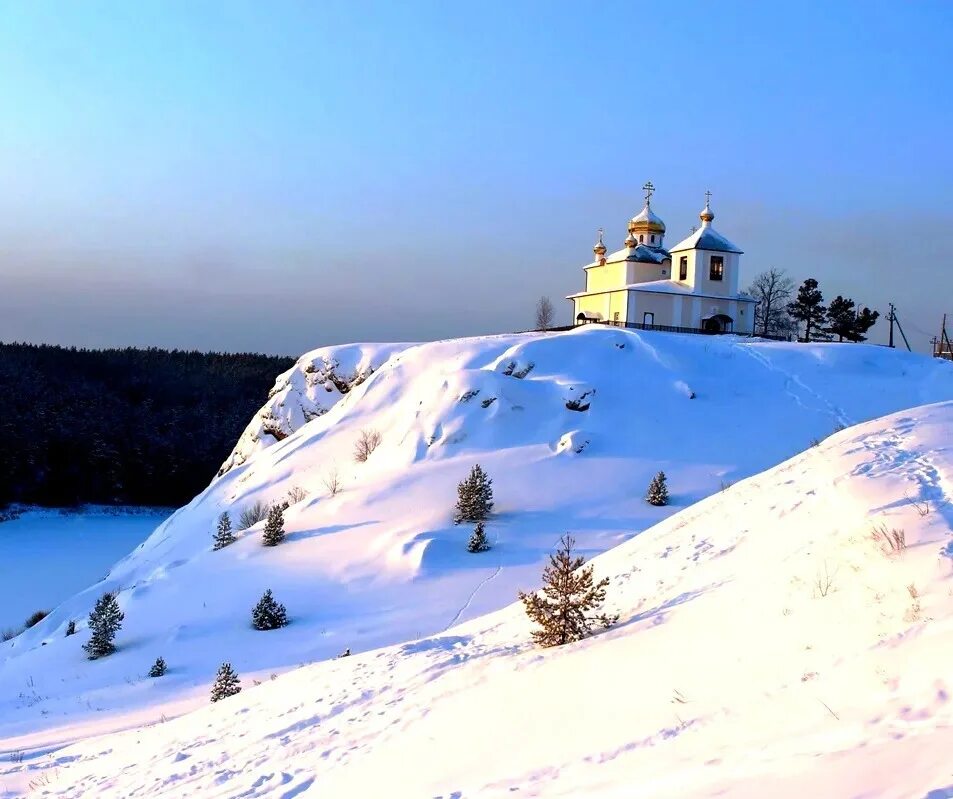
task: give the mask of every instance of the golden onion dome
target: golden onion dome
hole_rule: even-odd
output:
[[[705,206],[698,216],[703,223],[710,223],[714,220],[714,215],[710,207],[710,200],[711,192],[706,190],[706,202]]]
[[[634,248],[638,245],[638,241],[634,233],[631,230],[624,243],[627,248]]]
[[[598,232],[598,239],[597,243],[593,247],[593,251],[597,258],[603,256],[608,251],[603,241],[603,230],[600,228]]]
[[[666,229],[663,221],[651,210],[649,201],[647,200],[645,205],[641,212],[632,218],[628,224],[628,231],[631,233],[649,233],[664,234]]]

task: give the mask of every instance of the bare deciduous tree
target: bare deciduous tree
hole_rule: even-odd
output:
[[[554,316],[554,309],[552,303],[548,297],[542,296],[538,301],[536,308],[536,318],[535,327],[537,330],[544,331],[549,329],[553,326]]]
[[[382,439],[381,433],[375,429],[366,428],[360,431],[359,437],[355,445],[354,454],[355,461],[362,463],[367,461],[370,455],[379,445]]]
[[[325,488],[326,488],[331,496],[336,496],[343,488],[341,481],[340,474],[337,466],[332,466],[325,475],[323,480]]]
[[[764,335],[787,335],[797,329],[785,310],[794,290],[794,283],[783,270],[772,268],[757,275],[747,292],[758,301],[755,311],[755,332]]]

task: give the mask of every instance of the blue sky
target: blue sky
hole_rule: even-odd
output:
[[[689,232],[709,188],[718,228],[745,249],[743,282],[770,265],[786,269],[797,281],[816,276],[829,298],[841,292],[883,310],[891,299],[920,347],[953,307],[953,193],[952,104],[953,5],[946,3],[627,3],[91,2],[0,2],[0,338],[93,346],[134,344],[296,353],[315,346],[348,340],[429,338],[526,328],[539,295],[550,295],[568,322],[565,294],[580,290],[596,227],[605,226],[607,244],[620,245],[648,178],[658,187],[653,206],[666,221],[670,244]]]

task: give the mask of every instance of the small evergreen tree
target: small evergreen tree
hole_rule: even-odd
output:
[[[669,499],[669,495],[666,482],[667,478],[663,471],[660,471],[651,481],[645,498],[648,503],[655,506],[663,506],[668,504]]]
[[[797,321],[805,323],[805,330],[804,341],[808,342],[812,340],[812,330],[815,338],[819,338],[818,334],[821,330],[827,317],[827,310],[823,303],[823,296],[815,279],[809,278],[800,286],[795,300],[787,305],[788,314]]]
[[[268,589],[253,609],[252,614],[252,625],[257,630],[272,630],[286,626],[288,622],[285,606],[275,600],[270,589]]]
[[[608,577],[594,584],[592,566],[583,567],[585,560],[582,556],[572,557],[572,551],[575,541],[568,535],[561,539],[559,548],[543,571],[542,597],[538,592],[527,594],[519,591],[519,596],[530,619],[541,628],[532,632],[533,641],[544,647],[556,646],[580,640],[588,636],[595,622],[607,628],[619,618],[601,614],[594,616],[589,614],[605,601]]]
[[[878,311],[872,311],[867,307],[862,307],[855,317],[852,331],[848,337],[849,341],[862,342],[868,340],[866,335],[869,330],[876,322],[880,315]]]
[[[455,524],[464,521],[472,522],[485,521],[489,516],[493,507],[493,501],[492,480],[477,463],[472,469],[468,477],[458,485],[458,499],[454,519]]]
[[[90,639],[83,647],[91,660],[111,654],[116,650],[113,643],[116,633],[121,629],[124,618],[124,614],[120,609],[114,594],[106,592],[96,603],[93,610],[90,614],[88,625],[91,633]]]
[[[283,513],[283,508],[279,505],[274,505],[269,510],[266,523],[263,530],[262,541],[264,546],[275,546],[281,542],[285,537]]]
[[[230,517],[228,512],[223,512],[219,518],[216,531],[213,541],[213,551],[222,549],[233,543],[237,540],[233,532]]]
[[[152,678],[157,678],[165,675],[167,668],[166,663],[162,657],[158,657],[148,673],[148,676]]]
[[[234,696],[241,692],[240,680],[238,676],[232,668],[230,663],[226,662],[220,666],[211,689],[211,702],[217,702],[228,697]]]
[[[76,621],[71,619],[68,623],[66,627],[65,634],[67,637],[75,634],[76,630]]]
[[[826,332],[837,336],[839,341],[843,342],[846,336],[849,341],[853,330],[856,313],[854,300],[839,295],[831,301],[827,314],[827,325]]]
[[[486,536],[483,522],[478,522],[475,527],[467,545],[467,551],[473,553],[487,551],[490,547]]]

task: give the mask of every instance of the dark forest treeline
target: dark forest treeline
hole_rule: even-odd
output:
[[[184,504],[209,483],[254,412],[263,404],[278,374],[294,365],[291,358],[249,354],[229,354],[141,349],[88,350],[53,346],[0,343],[0,508],[11,501],[64,507],[81,503],[171,505]]]

